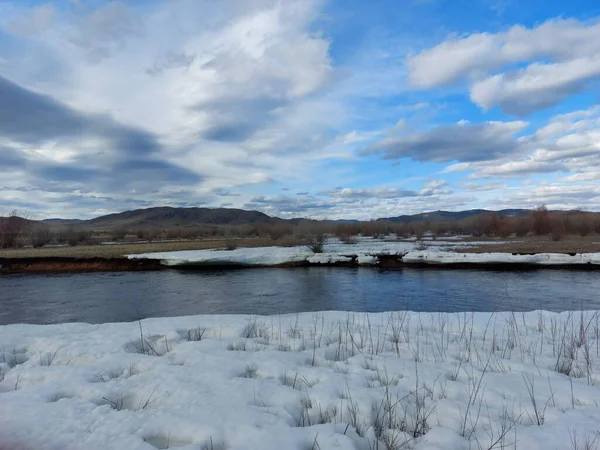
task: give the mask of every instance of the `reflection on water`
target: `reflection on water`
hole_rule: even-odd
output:
[[[272,314],[324,310],[383,311],[407,309],[417,311],[479,311],[544,309],[558,311],[568,309],[600,309],[600,278],[596,272],[545,270],[521,272],[496,271],[407,269],[396,271],[387,271],[368,268],[312,268],[286,269],[249,269],[196,272],[166,271],[154,272],[99,273],[49,276],[29,275],[0,275],[0,324],[21,323],[53,323],[77,321],[95,323],[138,320],[138,318],[218,313],[225,314]]]

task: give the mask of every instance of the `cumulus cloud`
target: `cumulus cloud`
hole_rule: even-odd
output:
[[[395,198],[414,197],[420,195],[415,191],[395,188],[381,189],[359,189],[344,188],[337,190],[322,191],[318,194],[328,196],[334,199],[344,200],[349,199],[386,199]]]
[[[600,76],[600,53],[592,56],[553,64],[534,63],[521,70],[495,75],[474,83],[471,88],[471,99],[483,108],[488,109],[497,105],[510,114],[519,115],[526,115],[533,112],[553,105],[584,89],[590,81]]]
[[[474,161],[493,160],[519,151],[519,146],[515,140],[515,136],[525,128],[528,124],[522,121],[512,122],[489,122],[482,124],[470,124],[460,123],[455,125],[443,126],[420,132],[402,134],[384,139],[368,147],[364,152],[380,154],[387,159],[411,158],[416,161],[433,161],[438,162],[461,161]]]
[[[9,33],[18,36],[30,36],[44,31],[51,27],[56,18],[56,11],[51,3],[47,3],[35,7],[30,10],[25,11],[18,15],[18,17],[8,22],[4,29]]]
[[[316,215],[321,216],[326,215],[328,210],[335,207],[334,204],[325,200],[309,196],[303,197],[293,197],[280,195],[272,197],[261,196],[252,198],[249,202],[244,205],[245,208],[259,210],[272,215],[285,218],[300,216],[311,216]]]
[[[299,192],[296,197],[284,195],[255,197],[243,206],[247,208],[255,209],[284,218],[288,218],[301,216],[319,219],[338,219],[349,218],[365,220],[394,216],[405,213],[412,213],[443,208],[450,208],[465,204],[466,198],[462,196],[452,196],[453,192],[444,180],[435,180],[426,184],[420,189],[414,190],[391,187],[365,188],[351,188],[337,187],[333,189],[319,191],[316,195],[310,195],[306,192]]]
[[[63,139],[72,140],[76,138],[92,136],[110,141],[103,152],[112,152],[120,156],[132,155],[142,153],[154,153],[158,151],[157,139],[149,132],[120,124],[107,116],[86,114],[77,111],[48,96],[26,89],[0,75],[0,103],[6,106],[0,107],[0,133],[5,137],[27,144],[40,144],[48,140],[57,139]]]
[[[600,77],[600,24],[569,19],[550,20],[531,29],[518,25],[499,33],[476,33],[460,38],[452,38],[412,56],[407,59],[409,83],[418,88],[431,88],[452,84],[466,79],[471,85],[471,99],[486,110],[498,105],[508,113],[522,115],[556,104],[570,95],[586,88],[589,82]],[[523,69],[511,69],[516,64],[526,64]],[[489,73],[500,69],[506,72],[491,75]]]
[[[470,161],[459,162],[448,166],[443,171],[447,173],[471,171],[469,178],[513,177],[521,177],[533,174],[543,174],[547,173],[577,171],[579,179],[583,181],[588,177],[588,171],[595,171],[600,163],[600,109],[596,108],[586,110],[576,111],[551,117],[546,125],[542,126],[532,134],[513,139],[515,153],[497,157],[492,160]]]
[[[540,204],[544,204],[550,208],[561,209],[570,209],[584,205],[591,209],[597,209],[600,205],[600,193],[597,188],[597,184],[590,184],[572,185],[551,185],[535,187],[521,188],[510,192],[501,197],[494,199],[494,203],[506,207],[528,207],[532,208]]]
[[[89,13],[76,22],[75,31],[69,38],[70,42],[85,52],[89,61],[95,63],[110,56],[120,47],[124,45],[128,37],[141,34],[143,30],[143,24],[126,4],[120,1],[110,1]]]
[[[161,73],[166,70],[177,68],[188,68],[195,59],[195,55],[189,55],[184,53],[176,52],[169,52],[164,55],[159,57],[154,63],[152,67],[149,67],[145,72],[153,76]]]
[[[536,130],[537,121],[490,121],[478,123],[437,124],[435,114],[455,113],[439,107],[439,101],[404,93],[405,67],[397,63],[407,55],[388,43],[402,41],[392,38],[375,51],[370,40],[360,49],[348,48],[348,62],[331,53],[332,36],[322,32],[323,0],[251,1],[174,0],[154,2],[64,2],[32,7],[20,2],[0,5],[0,27],[23,52],[0,47],[0,163],[3,187],[0,208],[16,206],[53,215],[89,216],[126,208],[165,204],[176,206],[232,204],[286,217],[371,218],[441,208],[458,208],[475,200],[468,190],[436,178],[461,179],[484,178],[491,183],[540,173],[546,178],[560,171],[558,184],[582,185],[597,180],[593,167],[600,167],[600,116],[594,109],[558,115]],[[408,58],[408,76],[414,88],[433,88],[467,80],[472,100],[486,110],[498,106],[517,116],[559,102],[594,82],[600,46],[597,23],[560,19],[528,28],[515,26],[502,33],[479,33],[452,39]],[[444,173],[424,176],[418,164],[397,165],[377,179],[377,188],[367,182],[384,163],[363,157],[371,153],[389,160],[407,159],[445,164]],[[400,187],[393,184],[392,174],[405,180]],[[280,196],[267,196],[264,192],[277,192],[287,186]]]
[[[168,184],[172,186],[193,186],[203,179],[196,173],[165,160],[162,156],[163,149],[156,136],[147,131],[122,124],[105,115],[84,113],[73,109],[49,96],[32,91],[0,76],[0,170],[20,175],[23,181],[5,179],[9,184],[4,191],[14,205],[41,207],[20,189],[24,184],[29,192],[36,191],[36,198],[43,204],[43,199],[51,199],[55,202],[76,203],[78,208],[83,208],[87,205],[116,201],[115,197],[120,197],[120,204],[132,204],[126,197],[141,192],[156,192],[157,184]],[[143,200],[139,199],[133,204],[142,206]],[[101,195],[97,193],[113,194],[111,196]]]
[[[452,192],[447,187],[447,182],[443,180],[437,180],[429,183],[419,190],[415,190],[395,188],[379,188],[361,189],[343,188],[332,190],[319,191],[319,195],[326,196],[336,201],[376,199],[397,199],[421,197],[430,197],[436,195],[448,194]]]
[[[318,96],[328,85],[332,74],[328,40],[314,31],[313,24],[318,16],[319,0],[281,2],[273,0],[224,2],[178,0],[140,6],[117,1],[80,4],[67,12],[55,9],[50,23],[50,8],[13,8],[14,21],[0,22],[2,29],[27,41],[29,48],[41,56],[14,64],[14,54],[1,54],[11,68],[0,76],[0,145],[8,150],[1,156],[4,167],[21,167],[8,187],[18,196],[22,186],[34,186],[49,195],[67,185],[87,196],[106,192],[114,209],[123,208],[127,193],[117,193],[125,189],[144,200],[151,198],[157,203],[180,204],[186,196],[189,202],[213,201],[237,187],[315,176],[316,159],[338,157],[321,151],[335,141],[335,133],[327,130],[341,118],[341,106]],[[34,21],[39,32],[17,31],[18,19]],[[40,79],[28,75],[37,73],[52,73]],[[37,26],[44,16],[49,26]],[[240,207],[248,197],[235,203]]]
[[[170,163],[161,157],[162,148],[156,136],[149,132],[121,124],[106,116],[81,113],[49,97],[24,88],[0,75],[0,104],[7,107],[0,107],[0,134],[10,152],[2,152],[13,156],[7,160],[35,175],[36,179],[76,184],[89,189],[93,186],[106,192],[114,190],[115,180],[119,180],[118,189],[137,189],[151,186],[157,182],[190,184],[199,182],[201,178],[189,170]],[[35,149],[50,141],[54,150],[47,155]],[[60,155],[61,148],[71,155],[64,159],[52,157]],[[73,147],[77,147],[76,151],[68,150]]]

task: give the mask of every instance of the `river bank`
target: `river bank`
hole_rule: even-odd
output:
[[[268,261],[268,258],[250,261],[244,257],[237,257],[230,252],[224,257],[219,257],[218,251],[206,256],[184,257],[176,252],[148,255],[134,255],[128,258],[79,258],[59,257],[37,258],[0,258],[0,274],[36,274],[106,272],[126,272],[172,270],[202,270],[252,268],[337,267],[367,267],[393,269],[415,268],[424,269],[461,269],[500,270],[536,270],[540,269],[581,270],[587,271],[600,270],[600,254],[550,254],[546,253],[534,254],[430,252],[410,252],[398,254],[319,254],[308,256],[295,256],[286,259]]]

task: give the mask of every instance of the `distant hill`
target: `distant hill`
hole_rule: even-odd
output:
[[[68,219],[56,218],[53,218],[49,219],[44,219],[41,221],[49,224],[56,223],[62,223],[60,224],[69,223],[78,223],[82,221],[83,220],[77,219]]]
[[[13,226],[19,228],[27,227],[31,226],[37,222],[32,220],[31,220],[20,217],[0,217],[0,227],[2,227],[10,222],[10,226]]]
[[[356,223],[360,221],[351,219],[318,221],[313,219],[295,218],[287,220],[269,216],[261,212],[229,208],[207,208],[193,207],[187,208],[165,207],[144,208],[106,215],[87,220],[53,218],[41,221],[54,229],[63,228],[67,226],[77,229],[88,229],[103,230],[121,228],[133,229],[148,228],[159,228],[190,227],[212,225],[233,225],[286,223],[296,225],[303,223]],[[530,214],[530,210],[522,209],[508,209],[497,211],[493,211],[481,209],[474,209],[465,211],[438,211],[409,215],[403,215],[378,219],[382,221],[401,222],[447,220],[458,220],[486,213],[494,213],[499,216],[506,217],[520,217]],[[37,222],[28,220],[26,224],[32,224]],[[0,218],[0,224],[6,219]]]
[[[493,213],[501,217],[520,217],[528,215],[532,212],[526,209],[507,209],[496,211],[481,209],[472,209],[474,210],[459,211],[455,212],[449,211],[438,211],[409,215],[404,215],[393,217],[377,219],[395,222],[403,222],[422,221],[426,220],[431,221],[439,220],[446,221],[459,220],[487,213]]]
[[[180,226],[261,224],[277,223],[284,220],[271,217],[261,212],[238,209],[220,208],[200,208],[196,207],[188,208],[161,207],[147,208],[106,215],[89,220],[81,221],[77,225],[95,228],[109,228],[124,227],[128,228],[161,227],[166,228]]]

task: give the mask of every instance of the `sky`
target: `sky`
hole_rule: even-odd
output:
[[[600,3],[595,0],[369,0],[61,0],[46,2],[27,0],[0,0],[0,216],[16,209],[33,218],[89,218],[113,212],[156,206],[250,208],[284,218],[369,219],[438,210],[530,208],[543,203],[553,209],[581,208],[600,211]]]

